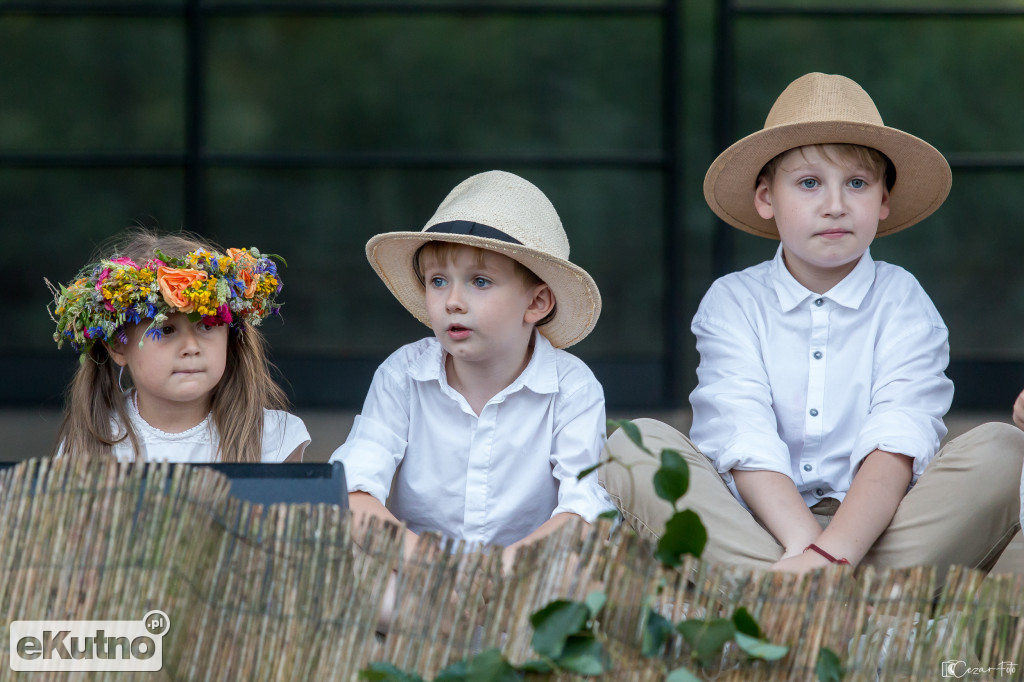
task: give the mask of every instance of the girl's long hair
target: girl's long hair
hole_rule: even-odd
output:
[[[264,409],[288,410],[289,406],[285,393],[273,378],[265,340],[257,328],[241,323],[229,329],[225,373],[211,394],[211,423],[219,434],[219,448],[213,459],[224,462],[261,462]],[[97,343],[78,367],[66,390],[63,420],[58,430],[54,451],[67,456],[112,455],[114,445],[128,439],[137,460],[140,454],[139,437],[131,426],[119,377],[120,366],[113,362],[103,344]],[[158,235],[147,230],[135,229],[103,250],[96,260],[115,254],[141,263],[153,257],[156,249],[171,257],[180,257],[196,249],[221,250],[196,235],[185,233]],[[130,371],[124,371],[123,384],[130,385]],[[121,427],[115,432],[115,423]]]

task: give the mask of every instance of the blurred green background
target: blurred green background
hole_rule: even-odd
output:
[[[1024,239],[1018,207],[1024,174],[1024,93],[1018,68],[1024,63],[1024,1],[978,2],[862,1],[855,9],[829,2],[601,1],[445,2],[59,1],[0,2],[0,267],[5,274],[8,321],[0,346],[12,362],[0,398],[6,407],[56,407],[76,357],[54,347],[43,280],[68,281],[100,242],[133,224],[200,231],[226,246],[251,246],[286,256],[284,319],[263,326],[296,405],[309,408],[357,409],[376,364],[398,346],[430,333],[401,309],[367,265],[362,246],[376,232],[420,228],[450,188],[471,174],[497,167],[521,174],[543,188],[558,209],[572,243],[572,259],[595,276],[605,301],[596,332],[571,350],[590,363],[605,386],[610,408],[667,409],[685,407],[697,364],[688,322],[714,276],[772,257],[776,244],[720,226],[703,201],[701,185],[706,167],[726,144],[759,128],[776,95],[793,79],[809,71],[841,73],[856,79],[873,97],[886,123],[925,138],[948,156],[955,170],[948,202],[923,224],[874,243],[872,255],[910,269],[930,294],[949,325],[958,408],[1008,408],[1024,383]]]

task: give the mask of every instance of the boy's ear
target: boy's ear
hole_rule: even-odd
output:
[[[881,202],[879,220],[883,220],[887,218],[890,212],[890,196],[888,188],[884,188]]]
[[[127,365],[127,358],[124,352],[124,348],[123,344],[116,342],[112,345],[105,341],[102,341],[103,345],[106,349],[109,355],[116,364],[123,367]]]
[[[754,196],[754,206],[758,213],[763,219],[768,220],[773,218],[774,214],[771,197],[771,190],[768,184],[763,177],[759,177]]]
[[[555,303],[554,293],[546,283],[542,283],[535,286],[531,292],[531,298],[524,317],[524,321],[528,324],[535,324],[546,317],[554,309]]]

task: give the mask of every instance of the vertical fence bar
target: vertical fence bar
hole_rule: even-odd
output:
[[[713,133],[717,154],[730,145],[734,132],[735,106],[735,71],[734,22],[736,18],[731,0],[717,0],[715,56],[713,71]],[[717,278],[734,270],[734,230],[718,218],[715,223],[712,247],[712,275]]]
[[[204,18],[201,4],[203,0],[186,0],[184,12],[185,50],[185,119],[184,182],[184,217],[186,229],[199,233],[203,231],[204,195],[204,153],[205,67],[205,53]]]
[[[682,333],[686,304],[684,271],[685,257],[685,240],[680,217],[684,214],[684,195],[681,190],[683,166],[683,117],[681,101],[683,52],[682,47],[680,2],[676,0],[665,0],[662,13],[662,129],[663,160],[662,173],[663,201],[663,263],[664,273],[663,316],[664,369],[662,391],[662,400],[665,406],[675,408],[682,405],[683,373],[686,361]]]

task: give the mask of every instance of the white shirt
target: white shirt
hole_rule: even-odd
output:
[[[577,474],[598,462],[606,430],[603,389],[582,360],[552,346],[543,335],[534,334],[535,348],[527,367],[515,381],[488,401],[478,417],[463,396],[449,386],[445,373],[445,350],[432,336],[398,349],[376,371],[361,414],[357,416],[347,440],[330,458],[343,461],[349,492],[366,491],[383,503],[414,532],[433,531],[474,543],[507,545],[521,539],[557,513],[572,512],[590,521],[614,505],[598,482],[596,472],[578,481]]]
[[[791,477],[809,507],[825,496],[842,500],[861,461],[876,448],[913,457],[913,480],[918,478],[936,453],[946,430],[942,419],[952,403],[953,385],[944,373],[949,357],[947,328],[927,295],[914,277],[900,267],[873,261],[867,251],[851,273],[821,297],[800,285],[785,268],[781,246],[774,259],[716,280],[705,296],[691,325],[700,355],[698,385],[689,398],[693,408],[692,441],[715,465],[740,501],[729,470],[771,470]]]
[[[217,461],[216,456],[219,440],[219,435],[209,416],[199,424],[181,433],[167,433],[150,425],[139,413],[132,393],[125,401],[129,419],[140,442],[140,461],[167,461],[175,463],[204,463]],[[264,416],[261,463],[280,463],[300,445],[308,445],[310,437],[304,423],[299,417],[284,411],[264,410]],[[136,458],[130,439],[126,438],[113,446],[113,454],[120,460],[133,462]],[[116,421],[112,426],[114,434],[123,433]]]

